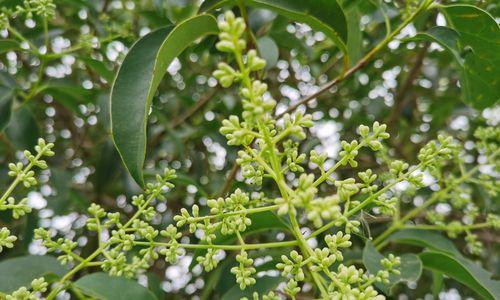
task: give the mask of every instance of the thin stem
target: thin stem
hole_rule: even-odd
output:
[[[279,207],[279,205],[270,205],[272,206],[267,206],[254,208],[246,209],[235,211],[214,215],[209,215],[201,217],[193,217],[191,218],[192,222],[197,222],[209,219],[219,218],[223,218],[235,215],[246,214],[251,214],[268,211],[277,210]]]
[[[37,47],[30,41],[27,39],[19,32],[14,28],[10,26],[7,29],[13,36],[22,42],[26,42],[29,46],[33,53],[34,54],[37,56],[41,56],[42,55],[39,51]]]
[[[16,177],[15,179],[8,188],[5,192],[0,199],[0,205],[3,205],[7,199],[21,181],[21,177],[28,172],[29,172],[34,165],[33,161],[38,161],[43,155],[43,151],[40,151],[35,157],[35,159],[28,164]]]
[[[316,92],[304,98],[295,104],[288,107],[288,109],[281,113],[276,115],[279,119],[281,117],[286,113],[293,111],[300,106],[309,102],[313,100],[347,78],[349,77],[359,70],[366,66],[367,63],[379,52],[386,47],[388,43],[392,41],[397,34],[398,34],[419,15],[422,11],[426,10],[432,1],[425,0],[422,4],[409,18],[403,21],[394,31],[389,34],[378,44],[371,50],[352,67],[323,86]]]
[[[394,186],[399,183],[407,179],[414,172],[419,169],[423,167],[422,165],[418,165],[402,177],[387,185],[381,189],[377,192],[370,195],[362,202],[351,210],[344,214],[345,217],[343,221],[344,222],[350,217],[354,215],[365,207],[371,203],[381,195]],[[333,220],[315,231],[310,235],[306,238],[308,239],[312,238],[326,231],[332,227],[340,221],[338,220]]]
[[[374,244],[377,246],[381,244],[384,240],[394,232],[402,227],[404,223],[412,218],[417,216],[425,209],[439,200],[442,196],[447,194],[451,189],[464,182],[465,182],[477,172],[479,171],[479,165],[477,165],[464,175],[453,183],[445,188],[434,194],[425,202],[420,206],[416,207],[409,212],[396,223],[393,223],[390,227],[374,240]],[[500,154],[500,149],[498,149],[489,156],[493,158]]]
[[[405,225],[400,228],[409,229],[418,229],[431,230],[442,231],[446,231],[450,229],[448,225],[428,225],[425,224],[421,225]],[[481,223],[466,225],[464,225],[459,228],[462,230],[469,230],[485,228],[489,227],[492,225],[490,223],[484,222],[485,223]]]
[[[48,296],[47,295],[47,300],[52,300],[65,288],[64,283],[70,279],[74,274],[83,269],[87,267],[92,260],[102,253],[107,247],[111,245],[110,241],[105,242],[107,243],[102,243],[94,252],[79,264],[63,276],[58,282],[58,286],[50,292]],[[138,209],[136,213],[130,218],[126,224],[120,228],[124,230],[132,224],[134,220],[141,216],[144,210],[149,204],[156,196],[156,194],[151,194],[146,200]],[[100,239],[100,235],[98,238]]]
[[[225,250],[253,250],[257,249],[278,248],[283,248],[290,247],[299,245],[297,241],[287,241],[283,242],[279,242],[261,243],[250,244],[246,243],[237,245],[211,244],[183,244],[181,243],[175,244],[182,248],[189,249],[207,249],[211,248]],[[166,242],[144,241],[133,241],[134,245],[151,247],[152,246],[156,247],[163,246],[169,247],[172,246],[172,243]]]
[[[340,166],[345,165],[348,158],[347,156],[344,156],[332,167],[325,172],[322,172],[321,176],[313,183],[313,186],[316,187],[318,186],[326,180],[327,180],[330,175],[337,170]],[[364,140],[357,145],[353,151],[357,151],[359,150],[367,144]]]
[[[246,32],[248,36],[248,38],[251,43],[249,43],[250,48],[255,48],[258,52],[257,42],[256,38],[250,27],[249,20],[246,8],[243,0],[239,0],[238,2],[238,6],[240,10],[241,15],[244,20],[246,24]]]

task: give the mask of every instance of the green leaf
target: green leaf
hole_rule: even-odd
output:
[[[445,252],[451,255],[458,256],[462,256],[462,254],[456,249],[454,245],[451,241],[440,234],[436,232],[429,231],[420,229],[405,229],[396,232],[390,236],[385,240],[388,242],[395,241],[395,242],[413,245],[431,249],[436,251]]]
[[[432,271],[432,286],[431,288],[434,299],[439,299],[439,293],[443,290],[444,282],[444,277],[442,273],[440,272]]]
[[[119,70],[112,89],[111,98],[111,122],[113,138],[116,146],[125,165],[132,176],[140,185],[144,186],[143,173],[143,167],[146,151],[146,128],[149,111],[153,96],[170,63],[190,44],[199,38],[208,34],[214,34],[218,32],[216,20],[210,15],[201,15],[186,20],[174,27],[169,26],[149,33],[133,45],[124,60]]]
[[[269,37],[262,37],[257,40],[257,46],[259,51],[259,55],[266,61],[266,69],[269,69],[275,66],[279,58],[279,51],[278,47],[273,39]]]
[[[478,109],[482,109],[493,105],[499,102],[500,96],[500,60],[500,27],[492,16],[487,12],[477,7],[470,5],[452,5],[441,7],[445,14],[450,25],[459,33],[462,50],[472,49],[465,56],[465,62],[462,70],[462,74],[460,83],[464,93],[464,101],[469,104]]]
[[[110,276],[105,273],[100,272],[84,276],[76,281],[73,286],[79,289],[82,293],[95,298],[103,300],[126,300],[130,299],[151,300],[157,299],[153,293],[149,290],[135,281],[127,278]]]
[[[422,271],[422,263],[417,255],[411,253],[400,256],[401,260],[401,265],[399,269],[402,273],[398,275],[391,273],[389,277],[389,284],[380,283],[376,283],[376,286],[380,288],[385,294],[389,294],[391,290],[397,283],[404,282],[416,282],[420,278]],[[379,270],[383,270],[385,269],[380,262],[385,256],[379,253],[370,241],[368,241],[363,251],[363,263],[370,273],[376,275]]]
[[[110,187],[112,182],[116,180],[118,171],[121,167],[119,156],[116,150],[111,141],[106,141],[98,146],[98,151],[100,154],[96,159],[96,161],[94,165],[96,170],[93,176],[93,182],[95,186],[96,191],[99,193],[103,192],[105,189]]]
[[[363,52],[363,32],[360,26],[360,22],[362,15],[357,5],[353,5],[346,13],[348,30],[348,36],[347,47],[349,55],[350,61],[350,65],[352,66],[357,63],[359,59],[361,59]]]
[[[0,86],[0,132],[6,127],[10,120],[12,113],[12,106],[13,102],[12,91],[4,86]]]
[[[18,150],[33,149],[36,144],[38,139],[40,136],[40,131],[37,122],[32,113],[29,109],[25,107],[21,107],[13,112],[12,115],[11,120],[5,130],[7,136],[11,142],[16,148]]]
[[[156,274],[152,272],[148,272],[146,275],[148,280],[148,289],[154,294],[157,299],[165,299],[166,293],[162,288],[161,284],[162,282],[161,278]]]
[[[265,294],[270,291],[274,289],[277,285],[286,279],[280,276],[276,277],[265,276],[258,279],[255,285],[248,287],[244,290],[240,289],[239,285],[235,285],[224,294],[221,298],[221,300],[228,300],[241,299],[242,297],[246,297],[252,300],[252,293],[257,292],[260,294]]]
[[[443,236],[437,233],[424,230],[414,229],[406,229],[397,232],[389,237],[386,241],[394,241],[400,243],[410,244],[430,249],[431,251],[420,254],[420,257],[425,267],[434,271],[440,272],[466,285],[483,296],[485,291],[491,292],[495,295],[500,295],[500,282],[491,280],[491,274],[475,263],[467,259],[457,250],[452,242]],[[458,267],[456,277],[452,276],[456,266]],[[438,267],[441,259],[443,263],[442,269]],[[426,253],[438,253],[434,256],[425,254]],[[469,275],[464,274],[463,269],[464,267]],[[497,298],[487,297],[484,299],[499,299]],[[474,280],[469,280],[471,276]],[[437,254],[441,254],[439,257]],[[451,274],[446,273],[451,272]]]
[[[431,41],[435,42],[439,44],[447,50],[453,55],[460,66],[464,66],[464,60],[461,55],[460,42],[460,35],[455,30],[448,27],[442,26],[437,26],[429,29],[425,32],[418,33],[413,37],[406,40],[407,41]]]
[[[44,256],[28,255],[4,260],[0,262],[0,292],[5,293],[11,293],[21,287],[25,286],[29,287],[32,280],[43,276],[49,281],[62,276],[68,272],[68,269],[60,265],[56,258],[52,256]]]
[[[280,217],[273,213],[268,211],[251,214],[249,217],[253,223],[249,226],[248,226],[246,231],[241,233],[243,237],[244,236],[274,229],[280,229],[284,231],[290,231],[289,227]],[[237,240],[237,236],[233,234],[231,235],[222,235],[219,233],[213,244],[228,244],[232,243]],[[206,254],[206,249],[197,249],[194,253],[190,268],[194,267],[197,263],[196,258],[202,256]]]
[[[20,49],[20,45],[18,41],[11,39],[2,39],[4,40],[0,40],[0,54],[8,51]]]
[[[268,9],[284,16],[294,21],[305,23],[315,30],[323,32],[327,36],[346,54],[347,50],[346,44],[348,35],[346,18],[342,9],[336,0],[316,0],[312,1],[296,0],[248,0],[244,3],[253,7]],[[200,12],[206,12],[224,6],[237,4],[237,0],[205,0],[200,7]]]
[[[425,268],[442,273],[462,283],[474,291],[484,299],[500,299],[500,281],[495,281],[491,279],[491,274],[470,261],[465,259],[456,257],[446,253],[432,251],[430,252],[422,252],[419,256]]]

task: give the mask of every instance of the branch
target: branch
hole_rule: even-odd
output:
[[[424,1],[424,3],[407,19],[401,24],[390,34],[369,52],[352,67],[342,74],[327,83],[316,92],[315,93],[304,98],[297,103],[288,107],[288,109],[281,113],[276,116],[279,118],[285,114],[295,110],[300,106],[309,102],[316,98],[347,78],[368,64],[375,55],[383,49],[389,42],[393,40],[396,35],[409,24],[423,11],[430,5],[429,1]]]
[[[384,123],[388,125],[388,128],[393,128],[394,123],[400,115],[401,111],[406,103],[406,96],[412,87],[415,80],[419,74],[425,57],[428,51],[430,43],[426,43],[424,47],[420,51],[417,56],[415,62],[413,66],[409,72],[405,80],[396,94],[394,105],[392,110],[388,118]]]
[[[199,99],[196,104],[179,117],[174,119],[171,124],[171,127],[174,128],[182,124],[183,123],[199,110],[212,98],[219,89],[219,87],[217,87],[210,90]]]

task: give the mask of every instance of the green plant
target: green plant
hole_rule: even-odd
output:
[[[471,136],[459,131],[455,137],[444,130],[429,132],[415,145],[407,141],[394,123],[400,103],[387,115],[388,126],[372,117],[354,121],[348,139],[339,141],[338,155],[334,160],[326,151],[308,144],[314,142],[314,128],[321,120],[317,113],[308,113],[305,105],[364,68],[409,25],[437,9],[447,14],[458,34],[450,27],[432,28],[403,42],[432,41],[440,44],[455,57],[463,71],[461,79],[468,103],[480,108],[496,103],[495,82],[479,91],[476,84],[491,73],[474,74],[469,68],[481,59],[495,58],[483,46],[476,47],[477,53],[467,54],[461,43],[471,43],[464,13],[474,13],[476,18],[491,23],[488,15],[475,6],[437,4],[430,1],[406,1],[399,11],[404,20],[393,31],[386,4],[379,4],[385,18],[386,34],[367,54],[354,63],[343,23],[326,18],[321,8],[343,11],[337,2],[293,4],[267,0],[263,1],[238,1],[239,18],[229,9],[218,20],[206,14],[187,18],[177,25],[150,32],[133,46],[120,67],[111,92],[111,128],[116,147],[130,175],[142,188],[142,192],[115,206],[96,197],[84,204],[88,208],[80,216],[82,226],[69,234],[44,226],[34,230],[34,239],[63,266],[45,262],[26,276],[13,279],[7,289],[0,284],[0,299],[53,299],[65,293],[77,298],[120,299],[124,298],[153,299],[166,296],[156,290],[150,271],[180,264],[179,260],[191,258],[190,276],[205,278],[202,298],[218,297],[220,292],[212,292],[214,286],[232,287],[221,298],[260,299],[384,299],[403,287],[399,283],[427,282],[431,277],[434,296],[443,290],[443,274],[461,283],[483,299],[497,299],[498,284],[487,271],[461,253],[467,253],[478,260],[487,249],[479,234],[500,229],[500,217],[475,198],[481,193],[486,200],[498,198],[498,184],[500,128],[479,121]],[[218,31],[217,54],[208,66],[216,69],[212,74],[222,88],[218,92],[235,96],[242,108],[232,110],[228,118],[221,118],[217,133],[211,132],[202,138],[224,136],[235,164],[221,192],[204,193],[196,202],[191,194],[202,193],[197,181],[184,175],[180,161],[156,162],[163,171],[154,176],[144,167],[148,117],[153,125],[163,118],[159,113],[147,113],[153,103],[169,103],[154,95],[169,64],[193,41]],[[313,94],[283,108],[278,107],[275,79],[266,71],[273,60],[251,28],[245,4],[270,10],[308,24],[314,29],[324,31],[338,49],[336,56],[344,64],[336,68],[336,77]],[[20,108],[9,103],[9,110],[16,111],[44,94],[50,82],[42,75],[51,61],[76,52],[94,50],[84,41],[61,53],[50,53],[49,24],[57,14],[53,1],[25,1],[22,6],[3,10],[0,23],[9,35],[28,45],[27,54],[40,60],[34,71],[39,74],[28,89],[14,89]],[[15,178],[0,199],[0,210],[11,210],[14,220],[32,211],[27,199],[16,201],[13,194],[20,183],[29,188],[38,183],[33,168],[48,168],[43,156],[53,156],[53,144],[40,139],[35,148],[36,154],[26,151],[18,164],[10,164],[8,176]],[[42,20],[44,49],[34,44],[9,22],[21,16]],[[18,236],[7,227],[0,229],[0,248],[14,249]],[[223,1],[206,1],[199,9],[206,11],[218,8]],[[442,232],[466,250],[462,252],[438,232]],[[26,265],[12,258],[9,266],[22,268]],[[407,81],[410,87],[417,76],[410,70]],[[411,155],[405,155],[406,144],[411,144]],[[188,194],[180,189],[187,180],[188,184]],[[143,282],[146,273],[148,289],[135,280]],[[222,52],[225,62],[218,61]],[[130,94],[136,101],[130,105]],[[127,32],[128,25],[120,25]],[[240,182],[232,184],[236,176]],[[169,212],[180,212],[170,217]]]

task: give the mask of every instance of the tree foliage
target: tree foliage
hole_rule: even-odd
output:
[[[208,0],[203,1],[33,0],[0,0],[0,200],[0,299],[55,299],[58,295],[78,299],[334,299],[382,299],[404,295],[412,299],[430,296],[445,298],[452,293],[484,299],[499,299],[498,273],[498,217],[500,118],[500,31],[497,4],[486,1]]]

